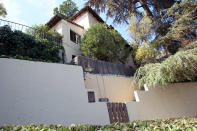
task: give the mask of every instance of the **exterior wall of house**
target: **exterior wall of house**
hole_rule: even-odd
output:
[[[84,27],[85,31],[86,30],[89,28],[94,24],[98,23],[98,22],[91,13],[87,12],[83,14],[78,18],[74,21],[74,22]]]
[[[68,125],[73,123],[84,124],[96,124],[98,125],[109,124],[109,117],[107,109],[106,103],[88,103],[87,91],[84,86],[84,81],[82,68],[79,66],[60,64],[37,62],[21,60],[0,58],[0,125],[9,124],[20,125],[33,123],[38,124],[57,124]]]
[[[80,48],[79,44],[75,43],[70,40],[70,30],[71,30],[81,36],[83,36],[84,32],[84,29],[81,28],[68,22],[64,20],[62,20],[55,25],[57,26],[55,26],[50,30],[54,31],[55,30],[63,36],[63,45],[65,52],[65,61],[67,62],[71,62],[73,54],[75,56],[76,56],[81,54],[80,49]]]
[[[196,96],[197,90],[197,82],[190,82],[186,83],[182,83],[172,84],[168,85],[168,87],[161,88],[157,88],[147,91],[136,91],[137,96],[138,94],[139,102],[130,102],[126,103],[130,121],[137,120],[147,120],[152,119],[167,118],[188,117],[193,117],[197,116],[197,103],[196,105],[197,99],[197,94]]]
[[[131,87],[132,81],[132,77],[128,77],[109,75],[100,75],[90,74],[86,74],[85,77],[85,88],[90,89],[92,89],[96,94],[97,100],[100,98],[108,98],[109,100],[109,102],[128,102],[134,100],[134,95],[133,90],[135,90]]]

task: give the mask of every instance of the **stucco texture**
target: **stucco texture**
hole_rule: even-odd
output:
[[[28,124],[32,123],[39,124],[57,124],[68,125],[73,123],[84,124],[96,124],[98,125],[109,124],[109,118],[106,103],[88,103],[87,91],[84,86],[84,81],[82,68],[79,66],[68,65],[28,61],[11,59],[0,58],[0,125],[9,124]]]
[[[131,86],[133,80],[132,77],[128,77],[111,75],[106,75],[90,74],[86,74],[85,77],[85,88],[89,89],[93,89],[96,92],[97,100],[100,98],[108,98],[109,100],[109,102],[128,102],[134,100],[134,95],[133,90],[134,90]]]
[[[167,118],[188,117],[193,117],[197,116],[197,94],[196,96],[197,90],[197,82],[189,82],[187,83],[182,83],[170,84],[165,87],[157,87],[151,90],[147,91],[137,91],[137,94],[139,98],[139,102],[130,102],[126,103],[130,121],[137,120],[146,120],[163,118]]]

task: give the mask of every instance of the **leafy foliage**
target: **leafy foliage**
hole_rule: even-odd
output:
[[[113,62],[120,62],[118,61],[124,62],[128,56],[129,55],[129,51],[130,49],[128,44],[127,43],[121,36],[118,32],[113,29],[108,29],[107,25],[105,24],[99,24],[99,23],[94,25],[90,28],[88,30],[85,34],[83,39],[80,45],[81,45],[81,50],[83,55],[91,58],[108,61]]]
[[[88,0],[87,4],[95,8],[97,12],[106,12],[107,16],[112,18],[113,20],[114,18],[114,22],[119,23],[125,22],[127,23],[130,18],[130,14],[136,14],[137,18],[139,18],[138,20],[140,19],[142,15],[141,14],[142,11],[146,12],[147,15],[151,17],[155,17],[159,16],[159,12],[164,9],[171,7],[176,1],[180,1],[178,0],[167,0],[169,1],[163,0],[154,0],[156,1],[150,0],[110,0]]]
[[[163,11],[162,10],[163,17],[163,21],[166,21],[166,18],[170,23],[171,27],[168,30],[167,34],[164,36],[158,39],[159,42],[160,40],[160,44],[168,50],[172,54],[176,52],[180,46],[179,45],[180,42],[185,40],[190,39],[196,38],[196,33],[197,23],[196,25],[197,17],[196,13],[197,11],[197,2],[189,0],[184,0],[184,2],[182,2],[179,4],[177,3],[175,4],[170,8]]]
[[[153,47],[151,46],[150,45],[150,44],[145,43],[143,44],[138,48],[135,56],[135,60],[138,66],[143,65],[149,63],[155,62],[156,53]]]
[[[49,41],[52,41],[57,43],[61,43],[62,37],[58,32],[56,32],[50,31],[49,27],[45,25],[35,25],[33,26],[31,27],[33,28],[28,28],[26,31],[26,33],[35,37],[38,39],[45,39]]]
[[[52,130],[63,131],[193,131],[197,130],[197,119],[195,118],[184,118],[180,119],[165,119],[157,120],[139,121],[135,121],[131,123],[116,123],[108,125],[103,126],[87,125],[81,125],[73,124],[67,127],[65,127],[61,125],[48,125],[50,126],[42,125],[38,126],[34,124],[23,126],[19,126],[21,125],[15,126],[11,125],[5,126],[0,127],[0,130],[3,131],[11,131],[9,130],[16,131],[21,131],[25,130],[36,131],[48,131]]]
[[[154,86],[161,85],[165,85],[168,83],[182,82],[189,81],[193,81],[197,80],[197,48],[193,48],[195,49],[191,49],[184,51],[180,51],[176,53],[176,54],[169,57],[164,61],[162,63],[148,64],[143,67],[140,67],[137,71],[134,77],[136,82],[140,85],[138,86],[141,87],[145,84],[147,84],[150,88]]]
[[[0,16],[1,16],[5,17],[7,14],[6,10],[3,5],[4,4],[0,3]]]
[[[0,28],[0,56],[4,55],[7,56],[18,58],[31,59],[42,61],[57,62],[61,61],[58,55],[59,49],[61,49],[63,47],[53,42],[50,42],[45,39],[35,39],[35,37],[26,34],[20,31],[15,30],[13,32],[9,26],[3,26],[1,27]]]
[[[144,42],[148,42],[152,37],[154,33],[153,27],[153,23],[151,19],[144,13],[143,14],[143,18],[139,21],[133,13],[131,16],[131,18],[129,22],[130,23],[129,28],[130,33],[131,37],[136,43],[140,44]]]
[[[171,8],[162,11],[167,13],[163,16],[163,18],[168,17],[169,21],[171,21],[171,27],[170,27],[168,32],[163,39],[167,41],[168,39],[180,41],[191,38],[195,38],[196,37],[196,33],[197,23],[196,25],[197,19],[197,13],[196,15],[197,9],[197,2],[189,0],[184,0],[184,2],[181,2],[179,5],[178,3],[174,4]]]
[[[138,21],[134,15],[132,17],[129,29],[130,29],[131,35],[132,36],[134,37],[138,44],[142,44],[145,40],[145,42],[150,42],[150,49],[148,53],[148,49],[144,48],[139,49],[139,52],[141,52],[152,54],[154,49],[158,53],[155,55],[159,55],[161,59],[159,60],[163,60],[164,57],[167,57],[176,53],[180,47],[184,42],[185,41],[189,41],[196,38],[196,27],[197,29],[196,21],[197,15],[196,17],[197,7],[197,2],[186,0],[183,2],[174,4],[171,8],[162,11],[163,19],[162,17],[163,23],[167,23],[171,26],[169,28],[165,28],[166,32],[167,32],[164,36],[157,38],[151,42],[150,41],[151,37],[153,37],[153,33],[154,33],[153,29],[155,25],[148,21],[144,21],[142,18],[141,21]],[[138,53],[137,59],[141,56],[142,59],[139,61],[144,60],[141,62],[148,60],[145,58],[151,55],[139,55],[140,53]],[[157,59],[154,60],[150,57],[153,61],[157,61]],[[133,24],[137,22],[137,25]],[[145,15],[143,18],[146,18]],[[196,46],[191,46],[194,47]],[[157,58],[159,57],[154,57]]]
[[[60,3],[59,8],[58,7],[54,8],[54,15],[58,14],[63,16],[67,19],[74,15],[78,10],[78,7],[76,6],[76,2],[75,4],[72,0],[68,0],[64,1],[61,5]]]
[[[168,27],[169,29],[169,25],[168,21],[162,21],[161,18],[162,18],[160,12],[161,10],[169,8],[176,2],[180,2],[182,0],[88,0],[87,4],[95,8],[97,12],[106,12],[106,15],[114,20],[114,23],[126,23],[128,24],[131,17],[135,16],[138,22],[142,20],[144,16],[145,13],[147,15],[145,16],[152,20],[152,25],[153,23],[152,29],[155,33],[157,38],[158,37],[163,36],[166,34],[167,30]]]

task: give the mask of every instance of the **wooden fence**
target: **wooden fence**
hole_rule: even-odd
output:
[[[124,103],[107,103],[108,113],[109,113],[110,123],[121,122],[121,123],[125,122],[129,122],[129,120],[126,104]]]
[[[92,73],[95,74],[107,74],[120,75],[129,76],[133,76],[135,71],[133,68],[128,67],[123,64],[114,64],[112,63],[99,60],[95,60],[81,56],[78,56],[74,58],[73,61],[74,64],[82,66],[83,70],[86,72]]]

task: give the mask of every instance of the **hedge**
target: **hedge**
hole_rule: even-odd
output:
[[[0,127],[0,131],[11,131],[9,130],[16,131],[41,131],[39,130],[46,131],[56,131],[54,130],[61,131],[196,131],[197,129],[197,118],[181,118],[179,119],[163,119],[157,120],[139,121],[135,121],[131,123],[116,123],[104,126],[100,126],[82,125],[73,124],[67,127],[66,127],[59,125],[48,125],[50,126],[42,125],[38,126],[34,124],[23,126],[15,126],[11,125],[5,126]]]
[[[10,27],[6,25],[7,26],[1,26],[0,29],[0,56],[5,56],[18,58],[25,59],[32,59],[40,61],[57,62],[61,61],[58,55],[59,49],[62,49],[62,46],[60,44],[53,42],[51,42],[45,39],[38,39],[33,36],[29,35],[17,30],[12,31]]]

